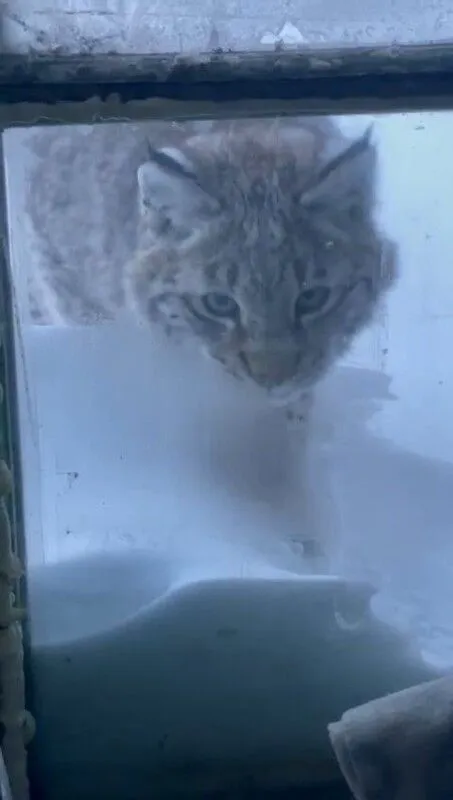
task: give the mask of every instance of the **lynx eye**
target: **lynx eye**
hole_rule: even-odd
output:
[[[233,318],[237,316],[239,312],[239,308],[235,300],[230,295],[214,292],[210,292],[201,296],[200,300],[202,305],[208,314],[219,317],[226,317]]]
[[[319,311],[327,304],[330,296],[330,291],[327,287],[320,286],[316,287],[312,287],[300,293],[296,303],[296,317]]]

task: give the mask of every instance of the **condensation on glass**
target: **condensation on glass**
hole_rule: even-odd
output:
[[[450,39],[453,29],[452,12],[447,0],[437,0],[428,5],[412,0],[397,6],[391,0],[358,2],[326,0],[322,2],[295,0],[282,4],[276,0],[266,0],[264,7],[255,0],[209,0],[160,3],[138,0],[128,3],[112,0],[58,1],[45,3],[38,0],[7,0],[2,35],[8,49],[18,52],[55,50],[59,52],[81,53],[132,52],[136,53],[197,52],[217,49],[250,50],[271,48],[280,43],[297,46],[347,43],[358,44],[429,42]]]

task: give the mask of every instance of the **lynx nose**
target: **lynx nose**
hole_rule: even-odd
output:
[[[299,358],[298,354],[292,350],[289,352],[282,349],[272,351],[263,351],[243,352],[241,356],[248,373],[253,380],[258,384],[267,388],[271,388],[281,384],[293,378],[297,369]]]

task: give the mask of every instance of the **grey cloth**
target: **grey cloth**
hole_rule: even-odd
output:
[[[453,800],[453,673],[446,676],[373,701],[345,712],[340,720],[328,726],[331,743],[344,776],[356,800]]]

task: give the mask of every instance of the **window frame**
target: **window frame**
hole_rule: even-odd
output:
[[[67,124],[91,124],[159,119],[170,120],[316,114],[333,115],[391,113],[453,109],[453,42],[440,42],[435,44],[290,48],[279,45],[273,51],[243,52],[216,51],[196,56],[176,54],[150,55],[94,54],[69,55],[59,52],[14,54],[4,51],[0,56],[0,133],[10,127]],[[17,557],[25,565],[25,550],[16,369],[18,354],[9,253],[8,228],[3,153],[0,134],[0,386],[5,392],[0,412],[0,572],[17,599],[14,605],[0,596],[0,634],[14,636],[14,652],[0,652],[0,720],[9,709],[0,733],[0,741],[15,800],[28,798],[25,744],[34,725],[24,707],[32,702],[33,681],[26,660],[27,696],[25,700],[22,641],[20,634],[20,605],[26,605],[26,588],[12,568]],[[5,668],[16,658],[15,685],[7,682]],[[11,567],[6,574],[2,571],[6,562]],[[27,626],[23,629],[27,646]],[[11,485],[5,489],[5,476]]]
[[[315,114],[347,114],[439,110],[453,108],[453,43],[434,44],[292,48],[276,47],[274,51],[226,52],[219,50],[197,56],[180,54],[129,55],[84,53],[80,55],[3,53],[0,57],[0,128],[49,124],[93,124],[104,122],[156,119],[212,118]]]

